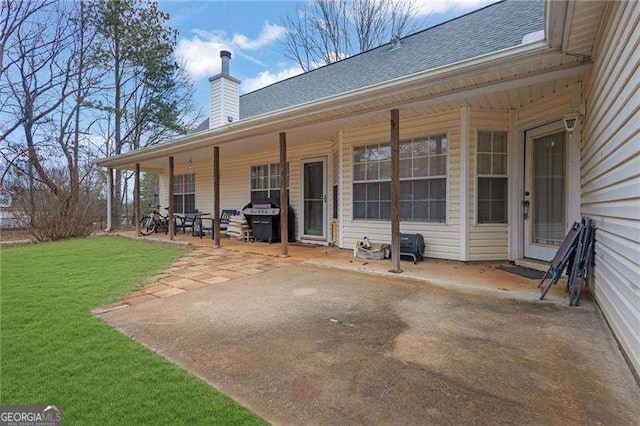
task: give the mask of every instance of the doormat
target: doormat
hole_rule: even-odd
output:
[[[497,268],[505,271],[511,273],[530,279],[534,279],[539,280],[544,276],[544,272],[529,268],[521,266],[511,265],[501,265],[497,267]]]

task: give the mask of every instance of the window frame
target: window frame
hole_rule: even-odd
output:
[[[272,166],[274,166],[277,171],[278,177],[278,186],[280,182],[279,175],[279,170],[280,162],[268,162],[268,163],[256,164],[252,164],[249,166],[250,194],[249,202],[253,202],[253,192],[261,192],[268,191],[267,199],[272,198],[272,191],[280,191],[279,185],[278,187],[271,187],[272,175]],[[253,189],[253,176],[252,172],[254,167],[264,167],[265,165],[267,168],[266,180],[267,182],[267,188]],[[288,160],[286,164],[287,172],[287,194],[289,199],[290,191],[290,182],[291,176],[290,163]]]
[[[450,135],[450,130],[440,130],[434,129],[425,134],[408,135],[401,139],[400,143],[409,141],[429,139],[433,137],[442,136],[447,140],[447,146],[445,155],[445,170],[443,175],[432,176],[404,177],[400,177],[400,182],[407,181],[436,180],[445,179],[445,194],[444,198],[445,204],[444,221],[440,222],[409,219],[400,219],[400,221],[412,224],[416,224],[432,226],[449,226],[450,214],[449,208],[450,206],[450,156],[452,143]],[[390,145],[389,141],[373,141],[350,145],[350,167],[351,201],[350,205],[352,222],[390,222],[390,219],[381,219],[355,218],[355,197],[354,184],[362,184],[391,182],[391,177],[388,179],[366,180],[355,180],[355,168],[356,164],[362,164],[354,162],[354,151],[359,148],[376,145],[379,147],[385,145]],[[432,156],[428,155],[424,158],[430,159]]]
[[[510,152],[509,148],[510,144],[509,133],[507,130],[485,129],[478,128],[475,132],[475,150],[474,154],[475,158],[474,170],[475,180],[475,189],[474,200],[475,204],[474,217],[474,226],[484,227],[499,226],[509,226],[509,177],[508,173]],[[479,182],[481,178],[498,178],[506,180],[505,207],[505,222],[479,222]],[[492,140],[491,152],[481,151],[485,154],[491,154],[492,158],[491,169],[491,174],[479,174],[479,167],[479,137],[480,133],[491,133]],[[499,154],[505,154],[505,174],[497,174],[493,173],[493,133],[503,133],[505,136],[505,151]]]
[[[173,202],[174,206],[174,213],[183,214],[187,214],[185,207],[185,195],[193,195],[194,199],[194,203],[193,208],[195,212],[196,208],[196,180],[195,173],[183,173],[185,174],[174,175],[173,185],[174,183],[173,194],[174,198]],[[185,179],[188,176],[193,176],[193,192],[189,192],[185,191],[186,188]],[[182,187],[180,191],[176,191],[176,178],[182,178],[181,188]],[[176,196],[180,196],[182,201],[180,207],[178,210],[178,205],[175,201]]]

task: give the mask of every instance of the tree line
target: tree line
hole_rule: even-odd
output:
[[[104,0],[69,2],[50,0],[4,0],[0,16],[0,136],[2,168],[1,187],[12,199],[29,229],[37,239],[54,239],[85,235],[92,231],[92,217],[104,211],[104,171],[97,170],[92,163],[97,159],[156,144],[163,140],[187,133],[201,118],[193,97],[193,85],[182,66],[174,56],[178,32],[169,25],[169,15],[161,10],[154,0]],[[130,173],[115,171],[113,221],[118,224],[128,204]]]

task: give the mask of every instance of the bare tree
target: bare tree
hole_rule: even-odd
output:
[[[283,24],[288,30],[282,45],[283,53],[295,62],[305,71],[327,64],[370,49],[390,41],[392,37],[401,37],[418,29],[420,24],[417,14],[416,4],[410,0],[311,0],[296,9],[295,13],[283,18]]]
[[[14,143],[19,147],[26,145],[26,149],[17,151],[27,153],[29,166],[34,168],[39,180],[47,186],[54,194],[59,191],[57,183],[50,179],[43,165],[47,149],[55,149],[55,144],[62,142],[67,129],[68,121],[55,116],[73,94],[73,74],[74,58],[67,53],[73,45],[74,37],[73,26],[70,20],[64,18],[64,13],[58,6],[37,17],[24,22],[13,33],[12,40],[7,46],[5,54],[8,60],[8,66],[2,76],[2,99],[4,124],[0,132],[0,138],[10,146],[9,137],[20,130],[20,134]],[[54,136],[49,133],[50,127],[59,125],[64,126],[60,134]]]
[[[56,239],[51,233],[44,233],[38,227],[46,222],[38,219],[43,214],[50,215],[60,222],[89,221],[86,216],[76,218],[72,216],[88,212],[86,199],[80,199],[82,181],[93,171],[82,148],[91,121],[82,118],[85,101],[95,91],[96,71],[86,59],[85,54],[94,34],[86,24],[86,17],[82,3],[51,3],[40,8],[14,28],[7,40],[5,52],[6,61],[4,71],[0,76],[0,102],[2,106],[0,132],[3,147],[1,154],[5,169],[2,178],[4,188],[10,187],[12,195],[17,199],[28,200],[28,213],[32,226],[30,230],[36,238]],[[74,227],[56,225],[53,229],[61,230],[61,237],[69,237]],[[77,227],[78,235],[85,235],[84,227]],[[7,176],[12,184],[7,186]],[[45,206],[49,206],[45,212],[41,211]],[[48,200],[44,205],[41,200]]]
[[[0,21],[4,63],[0,80],[0,184],[4,189],[13,188],[13,194],[30,213],[26,216],[34,219],[33,235],[37,238],[55,239],[55,235],[34,228],[45,224],[40,211],[48,205],[47,213],[62,221],[85,223],[90,210],[84,204],[99,191],[95,188],[104,182],[104,176],[92,165],[97,156],[111,155],[157,143],[164,139],[187,132],[200,118],[193,99],[193,85],[183,69],[173,58],[177,32],[168,26],[168,15],[160,10],[157,2],[146,0],[104,0],[65,2],[50,0],[4,0]],[[128,191],[127,174],[117,176],[125,178],[117,181],[116,208],[126,202]],[[79,236],[88,228],[49,223],[64,239],[77,227]],[[81,215],[79,222],[70,215]]]
[[[9,65],[4,63],[4,52],[7,44],[16,31],[20,28],[35,14],[51,5],[54,0],[3,0],[0,9],[0,76]]]

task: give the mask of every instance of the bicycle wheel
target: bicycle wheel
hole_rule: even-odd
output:
[[[152,216],[146,216],[141,219],[140,226],[140,233],[145,236],[147,236],[155,232],[156,228],[156,223]]]

